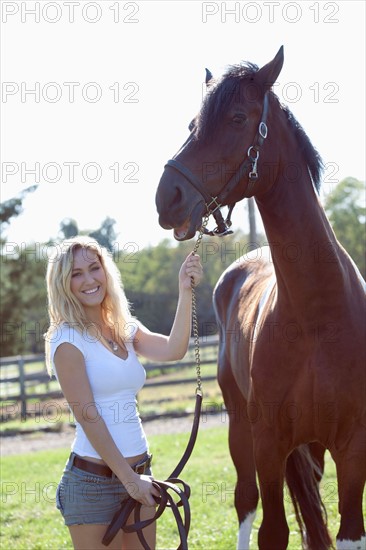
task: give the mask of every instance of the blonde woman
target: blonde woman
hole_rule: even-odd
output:
[[[70,532],[75,549],[105,549],[101,541],[115,513],[129,496],[142,503],[142,519],[154,517],[155,498],[159,493],[152,483],[149,449],[136,405],[136,395],[143,385],[146,377],[145,371],[138,359],[137,354],[154,361],[167,361],[181,359],[186,352],[190,334],[191,304],[191,277],[196,285],[202,279],[202,267],[198,255],[189,255],[183,263],[179,272],[179,296],[175,318],[169,336],[153,333],[131,316],[118,269],[109,252],[90,237],[79,236],[61,243],[48,264],[47,281],[50,327],[46,335],[46,356],[49,369],[54,371],[75,419],[76,432],[70,455],[57,490],[56,501]],[[140,549],[141,545],[136,534],[120,531],[108,548],[112,549]],[[155,548],[156,528],[153,524],[145,528],[144,535],[150,547]]]

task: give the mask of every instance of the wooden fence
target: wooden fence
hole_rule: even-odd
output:
[[[61,399],[63,395],[59,388],[51,389],[51,386],[56,386],[55,377],[50,378],[46,369],[44,353],[36,355],[24,355],[0,358],[0,395],[1,417],[4,421],[9,415],[9,407],[14,407],[14,411],[19,409],[22,420],[26,420],[28,412],[27,403],[32,400],[45,401],[51,399]],[[197,378],[167,380],[149,378],[150,371],[160,371],[164,373],[173,369],[177,370],[187,367],[191,367],[195,364],[194,355],[194,344],[191,340],[185,361],[170,363],[143,363],[147,374],[147,380],[144,387],[161,386],[173,384],[194,383]],[[217,336],[204,338],[200,343],[201,363],[210,364],[217,362],[217,346],[218,340]],[[33,387],[45,384],[46,392],[34,392]],[[29,366],[42,363],[42,368],[38,370],[29,372]],[[213,380],[217,377],[201,375],[203,381]]]

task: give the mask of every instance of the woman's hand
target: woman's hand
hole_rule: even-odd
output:
[[[153,496],[159,497],[160,493],[157,488],[153,484],[153,477],[146,475],[139,475],[135,473],[133,479],[124,484],[126,489],[130,496],[142,504],[146,506],[156,506],[156,502]]]
[[[191,284],[191,276],[195,285],[199,284],[202,278],[203,271],[199,256],[195,254],[190,253],[182,265],[179,272],[179,297],[175,316],[169,336],[151,332],[141,325],[135,336],[134,345],[136,352],[152,361],[176,361],[182,359],[187,351],[191,330],[191,311],[192,307]]]
[[[190,253],[182,265],[179,272],[179,282],[180,288],[185,289],[191,289],[191,281],[193,277],[194,286],[198,285],[202,279],[203,275],[203,269],[201,264],[199,255]]]

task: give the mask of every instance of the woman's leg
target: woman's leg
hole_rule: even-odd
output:
[[[108,526],[100,524],[85,524],[81,525],[75,525],[69,526],[69,529],[73,544],[75,550],[106,550],[106,547],[101,542],[104,536]],[[120,530],[108,546],[108,550],[144,550],[140,542],[136,533],[126,533]],[[154,550],[156,543],[156,521],[143,530],[144,536],[150,548]],[[155,513],[155,507],[141,506],[141,520],[151,519]],[[126,524],[134,523],[133,511]]]
[[[123,532],[122,537],[122,550],[143,550],[143,548],[136,532],[131,533],[127,533]],[[148,526],[142,531],[147,543],[152,550],[154,550],[156,545],[156,522],[155,522]],[[141,520],[146,520],[151,518],[155,515],[156,509],[154,506],[150,507],[146,506],[142,506],[140,510]],[[134,512],[132,512],[127,522],[127,525],[134,523]]]
[[[73,544],[75,550],[107,550],[120,550],[123,548],[122,543],[122,530],[119,531],[108,547],[107,547],[102,544],[102,540],[109,525],[97,524],[84,524],[82,525],[75,525],[69,526],[69,529]]]

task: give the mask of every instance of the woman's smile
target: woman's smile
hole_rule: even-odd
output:
[[[99,286],[95,288],[90,290],[84,290],[83,293],[88,294],[93,294],[97,292],[100,288],[100,286]]]

